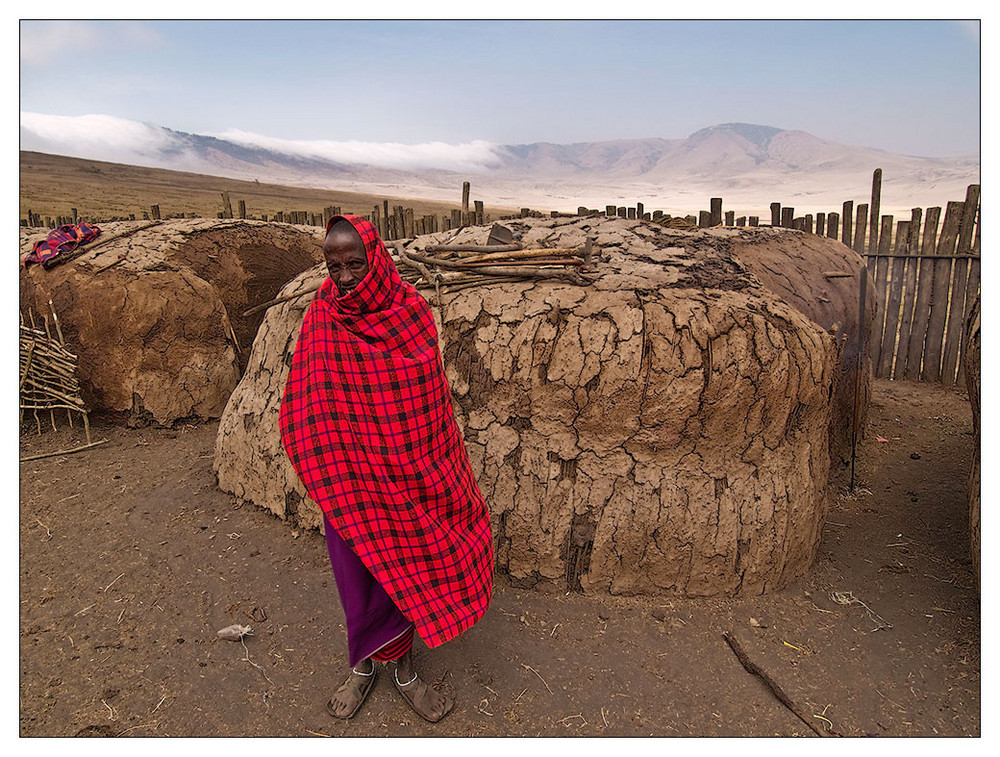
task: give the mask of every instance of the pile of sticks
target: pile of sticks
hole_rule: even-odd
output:
[[[52,327],[47,316],[43,315],[44,328],[37,326],[34,315],[29,308],[26,322],[24,314],[20,313],[19,347],[20,359],[19,390],[20,419],[23,423],[25,411],[31,411],[37,423],[38,433],[42,434],[42,423],[38,411],[48,411],[53,429],[56,429],[56,410],[65,410],[71,428],[74,413],[81,415],[88,445],[91,444],[88,415],[76,375],[77,357],[67,349],[57,315],[50,300]]]
[[[592,263],[592,242],[589,238],[583,248],[540,248],[524,249],[520,243],[487,245],[461,244],[430,245],[421,251],[398,249],[401,276],[419,289],[433,288],[440,294],[458,291],[464,288],[488,284],[547,279],[556,279],[579,285],[588,285],[593,279],[588,273]]]
[[[442,295],[470,287],[499,283],[545,279],[560,279],[572,284],[587,285],[596,278],[591,272],[593,252],[592,240],[588,238],[583,248],[543,248],[523,249],[520,243],[496,245],[455,244],[433,245],[419,251],[406,251],[402,244],[397,244],[393,260],[402,279],[421,289],[435,289],[438,299]],[[278,297],[248,309],[241,314],[244,318],[273,306],[316,292],[320,285],[315,285],[292,294]]]

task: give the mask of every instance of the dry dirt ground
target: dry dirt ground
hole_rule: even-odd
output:
[[[455,709],[441,724],[429,725],[408,710],[383,669],[372,695],[352,722],[331,719],[323,705],[346,671],[343,619],[321,534],[296,531],[252,505],[240,507],[216,488],[211,464],[217,423],[164,429],[133,429],[95,419],[93,437],[109,441],[85,452],[20,463],[20,735],[30,736],[817,736],[741,663],[722,637],[727,631],[812,723],[848,737],[975,736],[980,734],[980,612],[977,582],[968,553],[966,482],[973,448],[969,402],[958,390],[904,382],[876,382],[866,436],[860,448],[857,492],[836,491],[817,559],[807,577],[777,593],[734,600],[545,595],[511,588],[500,577],[487,617],[464,636],[434,651],[417,644],[416,661],[423,675],[456,695]],[[64,426],[39,435],[33,426],[21,429],[21,457],[76,446],[83,434]],[[246,643],[217,639],[216,631],[235,622],[253,626]]]

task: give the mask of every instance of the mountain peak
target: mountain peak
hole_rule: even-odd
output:
[[[715,125],[704,128],[690,135],[689,139],[693,141],[700,141],[711,135],[724,132],[732,133],[750,142],[760,149],[765,150],[773,137],[783,130],[770,126],[734,122]]]

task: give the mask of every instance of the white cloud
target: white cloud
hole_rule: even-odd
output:
[[[160,151],[172,147],[175,143],[170,134],[162,128],[112,116],[95,114],[74,117],[20,112],[20,133],[21,149],[93,159],[127,163],[145,157],[139,164],[148,164],[148,159]]]
[[[20,149],[98,160],[190,170],[205,169],[205,162],[184,151],[176,135],[161,127],[107,115],[62,116],[22,111],[20,115]],[[414,171],[439,169],[462,172],[478,172],[498,162],[495,144],[483,140],[459,144],[432,142],[416,144],[316,140],[312,141],[279,139],[234,129],[212,136],[248,147],[269,150],[294,157],[320,159],[341,163]]]
[[[494,143],[478,140],[460,144],[449,144],[441,142],[431,142],[411,145],[391,142],[381,143],[353,141],[338,142],[325,140],[291,140],[272,138],[240,130],[233,129],[213,136],[247,146],[268,149],[276,152],[311,158],[319,158],[341,163],[368,165],[406,170],[442,169],[456,171],[479,171],[497,162]]]

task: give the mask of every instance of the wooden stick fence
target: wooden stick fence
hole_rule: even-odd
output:
[[[794,208],[775,202],[769,205],[770,224],[839,240],[865,257],[874,282],[877,317],[870,345],[875,375],[880,378],[920,380],[953,384],[961,380],[961,347],[965,318],[980,288],[980,254],[979,185],[969,185],[964,202],[948,202],[941,224],[941,207],[913,208],[909,220],[880,215],[882,169],[874,170],[870,204],[846,200],[838,210],[796,216]],[[413,209],[383,201],[363,215],[375,224],[384,240],[391,241],[492,222],[481,201],[470,201],[470,183],[463,182],[461,208],[444,215],[416,215]],[[672,216],[661,210],[647,210],[641,202],[631,206],[606,205],[603,211],[579,206],[576,213],[546,212],[521,207],[519,214],[500,218],[568,217],[586,215],[645,220],[680,229],[718,226],[753,227],[761,225],[759,216],[735,216],[733,211],[723,211],[723,198],[710,198],[710,208],[696,215]],[[258,220],[322,226],[342,208],[328,205],[322,212],[288,211],[258,216]],[[71,216],[41,217],[29,210],[21,225],[52,227],[83,220],[73,207]],[[235,217],[229,193],[223,191],[220,218]],[[142,217],[151,221],[161,219],[160,206],[154,204]],[[245,201],[238,199],[236,217],[249,218]],[[138,220],[134,213],[127,219],[116,218],[100,220]]]
[[[980,290],[980,185],[968,185],[965,201],[947,203],[941,224],[941,207],[913,208],[909,219],[897,221],[892,215],[880,216],[882,170],[874,170],[870,204],[846,200],[838,211],[796,216],[793,208],[774,202],[769,205],[770,225],[789,228],[838,240],[864,256],[873,279],[877,314],[869,346],[876,378],[919,380],[949,384],[964,383],[961,364],[964,324]],[[647,213],[640,202],[633,207],[609,205],[602,211],[580,207],[577,214],[643,219],[677,227],[760,226],[759,216],[734,218],[734,212],[722,212],[722,198],[710,198],[710,210],[701,210],[698,216],[672,217],[659,210]],[[521,217],[543,214],[522,208]]]
[[[425,214],[417,217],[413,208],[395,205],[390,208],[389,201],[374,205],[370,214],[351,208],[345,212],[361,215],[375,224],[384,240],[410,239],[420,235],[457,229],[472,225],[485,225],[493,219],[486,214],[483,201],[473,200],[473,209],[469,210],[470,182],[465,182],[463,186],[462,210],[451,210],[447,215]],[[245,199],[238,200],[235,214],[229,192],[221,192],[222,210],[215,215],[218,219],[235,218],[325,227],[329,218],[342,212],[340,206],[327,206],[320,212],[301,210],[282,211],[269,215],[254,216],[248,213]],[[161,220],[175,218],[198,218],[196,213],[163,215],[159,205],[155,204],[139,214],[102,218],[80,217],[75,207],[69,216],[42,216],[29,209],[20,222],[22,226],[50,228],[77,223],[84,220],[94,223],[105,223],[111,221]]]
[[[50,300],[49,305],[52,317],[51,328],[48,316],[43,316],[44,329],[36,324],[33,312],[29,308],[27,320],[20,314],[19,348],[20,358],[19,385],[19,420],[23,421],[25,411],[31,410],[40,435],[42,432],[42,422],[38,413],[48,411],[52,428],[56,429],[56,411],[66,411],[68,422],[72,428],[74,413],[81,415],[88,446],[91,444],[88,413],[80,392],[80,388],[76,376],[76,357],[66,347],[58,317]]]

